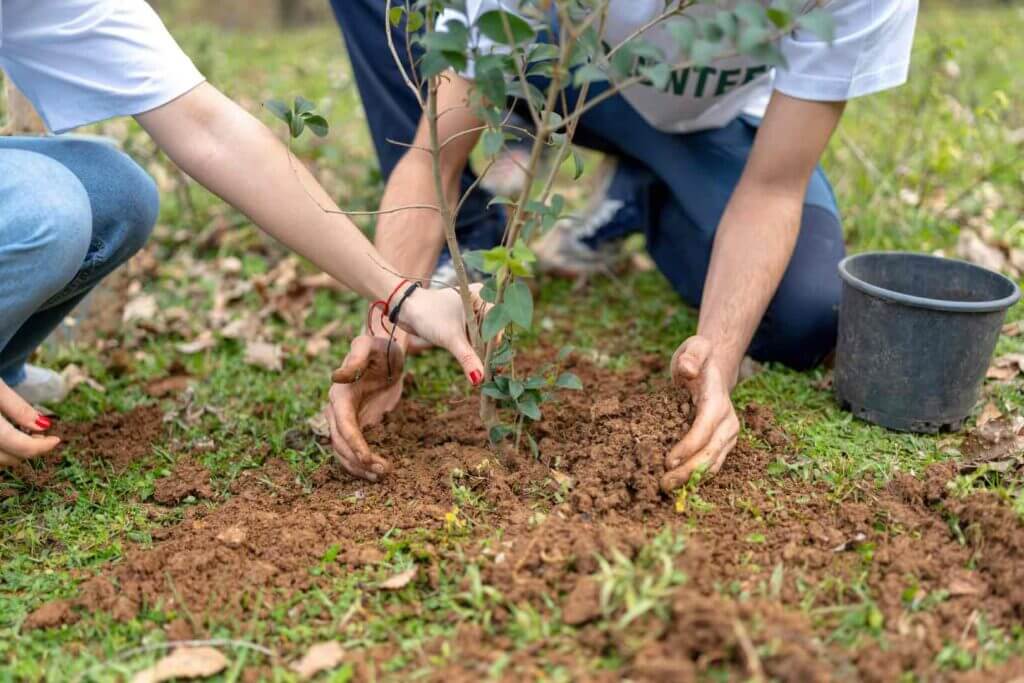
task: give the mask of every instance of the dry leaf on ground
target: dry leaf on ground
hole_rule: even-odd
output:
[[[292,670],[298,675],[301,680],[307,680],[319,673],[333,669],[340,665],[344,658],[344,651],[341,645],[334,640],[313,645],[302,658],[291,665]]]
[[[416,576],[418,572],[418,565],[395,575],[378,584],[378,588],[385,590],[398,590],[409,584]]]
[[[985,405],[980,414],[977,423],[979,427],[983,426],[996,419],[1002,416],[1002,412],[997,407],[994,402],[990,402]]]
[[[65,384],[66,389],[69,393],[82,383],[101,393],[105,393],[105,387],[95,380],[90,377],[84,369],[75,364],[70,364],[61,371],[61,376]]]
[[[228,661],[222,653],[211,647],[196,647],[192,648],[180,648],[158,661],[155,665],[136,674],[132,679],[132,683],[158,683],[178,678],[183,679],[205,678],[216,674],[228,667]]]
[[[244,360],[248,364],[254,365],[271,371],[280,372],[283,368],[283,352],[280,345],[265,342],[251,341],[246,344]]]
[[[157,311],[157,303],[155,297],[147,294],[135,298],[129,301],[125,304],[122,317],[123,322],[127,323],[136,320],[142,320],[151,321],[156,317]]]
[[[986,378],[1001,381],[1008,381],[1014,378],[1024,370],[1024,354],[1008,354],[995,359],[987,371]]]
[[[963,229],[960,234],[956,249],[956,255],[961,258],[977,265],[997,271],[1003,271],[1007,265],[1007,259],[1002,250],[996,246],[986,243],[975,231],[968,229]]]
[[[195,354],[211,348],[216,345],[216,341],[213,336],[212,332],[205,330],[194,340],[190,342],[183,343],[176,345],[176,349],[181,353],[188,355]]]

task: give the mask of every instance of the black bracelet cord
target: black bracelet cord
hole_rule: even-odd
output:
[[[401,308],[407,299],[412,295],[415,290],[421,286],[419,282],[414,282],[405,290],[397,303],[390,311],[388,315],[388,320],[392,324],[392,328],[390,332],[386,349],[386,354],[388,374],[388,384],[392,383],[392,369],[390,359],[390,351],[392,347]]]

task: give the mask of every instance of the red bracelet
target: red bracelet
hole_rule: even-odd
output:
[[[373,336],[373,313],[378,306],[381,310],[379,316],[379,323],[385,334],[390,335],[392,331],[388,329],[385,320],[389,314],[391,301],[402,286],[412,281],[404,278],[392,291],[386,300],[378,300],[373,302],[368,309],[367,318],[367,330]]]

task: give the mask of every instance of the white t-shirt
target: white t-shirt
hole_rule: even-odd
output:
[[[796,98],[820,101],[842,101],[894,87],[906,82],[919,0],[830,0],[823,5],[835,20],[835,38],[831,44],[802,29],[782,37],[779,46],[788,63],[788,68],[775,70],[746,55],[714,61],[709,67],[684,69],[673,73],[666,89],[660,90],[650,85],[637,84],[623,91],[623,96],[653,127],[666,132],[680,133],[722,127],[742,113],[762,116],[772,89]],[[665,0],[612,0],[606,25],[606,41],[614,46],[665,11]],[[643,33],[643,37],[663,50],[669,63],[681,61],[675,42],[663,23]],[[517,0],[466,0],[469,23],[473,25],[481,14],[501,7],[512,12],[518,5]],[[734,7],[739,2],[728,0],[719,3],[699,4],[685,11],[690,16],[714,15],[721,7]],[[473,40],[483,53],[496,48],[486,37],[473,30]]]
[[[203,77],[168,32],[159,18],[145,0],[0,0],[0,66],[34,105],[48,127],[57,133],[112,117],[142,113],[167,103],[203,82]]]

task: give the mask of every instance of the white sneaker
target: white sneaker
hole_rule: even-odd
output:
[[[22,398],[30,404],[58,403],[64,400],[68,393],[67,385],[61,375],[54,371],[34,365],[25,365],[26,377],[23,381],[11,388]]]

